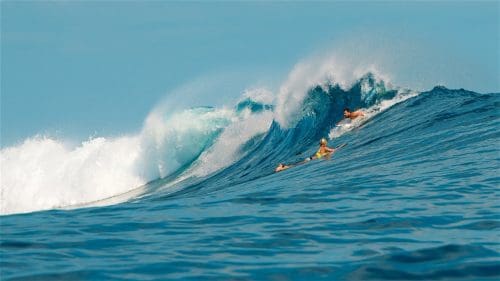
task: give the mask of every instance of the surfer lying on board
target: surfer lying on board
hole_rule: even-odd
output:
[[[359,117],[363,117],[364,115],[364,113],[360,110],[354,111],[354,112],[350,110],[350,109],[346,107],[343,112],[344,118],[344,119],[348,118],[352,120],[353,120]],[[344,120],[342,120],[337,123],[338,124]]]
[[[335,152],[335,149],[327,146],[327,140],[324,138],[323,137],[320,141],[320,146],[318,150],[313,156],[309,157],[309,160],[315,159],[319,159],[323,157],[328,156]]]
[[[275,170],[275,172],[279,172],[287,169],[293,166],[303,164],[311,160],[316,159],[320,159],[320,158],[329,156],[333,153],[334,153],[336,149],[328,147],[327,144],[327,140],[323,137],[320,141],[320,146],[318,150],[315,154],[310,157],[306,158],[305,160],[295,164],[290,165],[286,165],[282,163],[279,164]],[[339,146],[340,147],[345,145],[346,144]]]
[[[282,163],[280,163],[275,170],[275,172],[279,172],[286,169],[290,168],[290,166],[289,165],[285,165]]]

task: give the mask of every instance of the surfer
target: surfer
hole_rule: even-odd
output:
[[[322,157],[327,157],[334,153],[336,150],[335,148],[331,148],[327,146],[328,142],[324,137],[320,141],[320,146],[316,153],[302,161],[295,164],[287,165],[281,163],[276,167],[275,172],[279,172],[285,170],[294,166],[300,165],[310,161],[310,160],[324,158]],[[347,144],[342,144],[341,146],[337,147],[337,149],[342,147],[346,145]]]
[[[280,163],[275,170],[275,172],[279,172],[289,168],[291,167],[289,165],[285,165],[282,163]]]
[[[335,149],[333,148],[328,147],[327,144],[328,144],[326,139],[324,138],[323,137],[320,141],[320,146],[318,150],[313,156],[309,157],[309,160],[315,159],[319,159],[323,157],[328,156],[335,152]]]
[[[348,118],[352,120],[353,120],[359,117],[363,117],[365,116],[363,112],[360,110],[354,111],[354,112],[350,110],[350,109],[346,107],[343,112],[344,118],[344,119]],[[338,124],[344,120],[342,120],[337,123]]]
[[[295,166],[296,165],[303,164],[311,160],[323,158],[322,157],[330,156],[333,152],[334,153],[336,149],[342,147],[346,145],[344,144],[336,148],[331,148],[327,146],[327,140],[324,138],[323,137],[320,141],[320,146],[316,153],[302,161],[294,165]]]

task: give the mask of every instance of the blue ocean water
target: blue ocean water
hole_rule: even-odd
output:
[[[201,157],[203,152],[216,144],[225,128],[218,122],[198,150],[174,171],[142,187],[140,193],[116,204],[104,202],[73,209],[55,209],[26,213],[8,213],[0,218],[1,280],[344,280],[496,280],[500,278],[499,121],[500,96],[438,87],[393,104],[352,128],[337,135],[335,125],[341,118],[343,107],[372,108],[397,98],[399,92],[377,84],[369,77],[346,90],[335,85],[312,87],[301,106],[299,119],[288,128],[274,121],[264,133],[255,134],[237,149],[242,158],[204,175],[180,177]],[[348,143],[330,158],[317,160],[277,173],[273,171],[278,163],[295,163],[314,153],[319,139],[330,135],[329,146]],[[236,111],[248,109],[255,114],[275,110],[272,105],[246,100],[236,106]],[[365,83],[372,83],[371,91],[365,91]]]

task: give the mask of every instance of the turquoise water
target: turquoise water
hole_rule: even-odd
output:
[[[201,176],[189,176],[175,182],[201,156],[197,151],[187,164],[162,179],[151,182],[142,188],[139,196],[133,196],[117,204],[92,205],[74,209],[53,209],[28,213],[12,213],[1,216],[1,280],[7,280],[375,280],[496,280],[500,278],[499,151],[499,94],[480,94],[464,90],[454,90],[438,87],[403,100],[374,115],[364,123],[329,140],[330,147],[348,143],[330,158],[315,161],[277,173],[272,173],[278,162],[295,163],[314,153],[319,139],[335,132],[343,107],[366,108],[395,99],[396,91],[387,90],[365,93],[359,83],[347,91],[334,86],[312,88],[302,106],[303,115],[287,129],[274,120],[266,132],[257,134],[239,148],[243,157],[221,168]],[[251,111],[257,114],[275,109],[271,106],[248,102]],[[201,149],[207,149],[220,137],[221,127],[205,136],[210,138]]]

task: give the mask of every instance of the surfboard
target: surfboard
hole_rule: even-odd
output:
[[[344,143],[340,145],[334,148],[336,149],[336,150],[344,147],[349,143]]]

